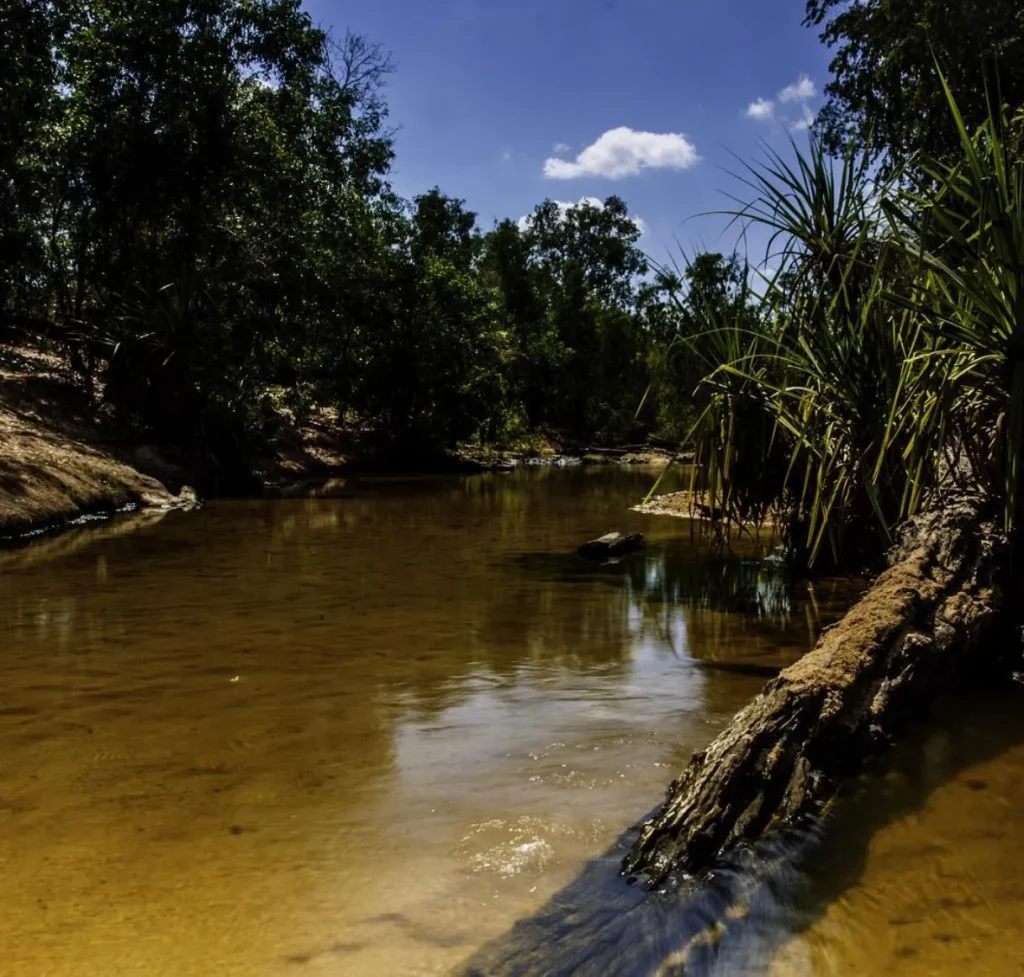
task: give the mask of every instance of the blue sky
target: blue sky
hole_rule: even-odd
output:
[[[521,218],[546,197],[568,202],[617,193],[647,228],[640,246],[662,261],[678,240],[687,248],[730,249],[735,242],[735,231],[725,232],[726,218],[692,216],[731,205],[722,192],[741,189],[726,171],[738,168],[734,156],[753,158],[762,137],[778,148],[805,137],[797,126],[820,106],[829,57],[813,30],[802,27],[803,0],[324,0],[306,0],[306,9],[320,25],[365,34],[391,51],[399,69],[387,84],[392,123],[398,127],[393,185],[400,194],[410,197],[433,186],[466,200],[486,229],[499,217]]]

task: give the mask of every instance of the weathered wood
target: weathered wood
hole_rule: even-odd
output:
[[[617,532],[613,532],[583,544],[578,549],[578,554],[588,560],[601,561],[620,556],[644,547],[644,538],[642,534],[637,533],[625,535]]]
[[[893,554],[892,565],[843,619],[823,634],[814,650],[770,682],[707,749],[694,755],[679,779],[671,785],[666,803],[646,825],[623,863],[624,871],[656,883],[674,869],[693,873],[709,866],[725,850],[816,814],[844,782],[890,742],[977,647],[1000,604],[999,570],[1006,552],[1005,541],[982,515],[985,505],[980,498],[962,497],[910,522]]]

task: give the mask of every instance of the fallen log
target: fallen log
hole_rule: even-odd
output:
[[[645,825],[623,863],[624,872],[655,885],[672,872],[696,873],[711,866],[724,852],[817,816],[845,782],[898,736],[909,720],[920,714],[944,683],[974,654],[999,609],[1001,568],[1008,550],[1004,539],[984,516],[985,506],[981,498],[963,495],[908,523],[887,569],[848,614],[821,636],[815,649],[767,683],[757,698],[741,711],[706,750],[696,753],[680,777],[671,785],[664,805]]]

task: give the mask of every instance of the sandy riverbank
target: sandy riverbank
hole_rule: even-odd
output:
[[[129,506],[167,508],[184,504],[188,498],[171,493],[177,487],[172,476],[166,482],[131,465],[113,437],[64,375],[58,358],[30,348],[0,345],[0,538],[18,537],[37,530],[57,529],[88,513],[114,512]]]

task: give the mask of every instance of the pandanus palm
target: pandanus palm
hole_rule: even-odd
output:
[[[996,111],[976,134],[968,132],[947,86],[947,96],[963,146],[960,160],[918,162],[915,181],[878,183],[863,152],[832,161],[813,137],[806,152],[793,147],[794,163],[767,149],[765,162],[747,167],[743,180],[754,198],[731,213],[736,220],[769,231],[769,263],[779,270],[767,279],[761,313],[738,318],[711,314],[688,343],[706,360],[705,410],[690,436],[709,472],[702,489],[736,521],[749,517],[751,498],[785,516],[791,544],[816,562],[826,544],[837,561],[848,564],[881,551],[894,526],[918,509],[940,478],[964,473],[1005,501],[1005,529],[1012,530],[1021,522],[1021,460],[1024,449],[1024,159],[1014,135],[1024,124]],[[781,453],[787,461],[781,481],[771,461]]]
[[[749,166],[743,182],[754,191],[754,199],[732,213],[736,219],[769,229],[769,260],[781,269],[768,282],[766,304],[769,312],[758,348],[741,357],[724,357],[707,382],[726,375],[744,379],[756,392],[756,400],[771,417],[788,458],[785,500],[789,510],[792,543],[816,561],[826,540],[836,560],[847,561],[861,557],[849,540],[867,541],[872,535],[886,537],[908,488],[905,465],[892,461],[901,446],[894,437],[885,460],[881,450],[895,430],[891,422],[893,406],[906,398],[901,367],[920,339],[907,313],[896,313],[883,299],[881,284],[896,265],[882,233],[879,193],[863,153],[832,162],[813,137],[806,153],[795,148],[793,165],[769,149],[764,164]]]
[[[1004,528],[1012,531],[1020,523],[1020,459],[1024,446],[1024,156],[1013,150],[1011,120],[1006,110],[994,111],[976,133],[968,133],[950,88],[943,82],[962,145],[962,157],[954,162],[924,161],[922,169],[935,185],[932,193],[908,193],[885,201],[895,241],[908,263],[919,267],[918,287],[909,295],[893,295],[893,299],[912,313],[927,331],[931,347],[906,364],[907,373],[928,370],[929,382],[918,387],[921,405],[916,415],[919,430],[935,423],[933,416],[944,412],[944,426],[956,432],[958,444],[972,463],[973,474],[1004,500]],[[942,410],[930,408],[930,402],[941,402]]]

